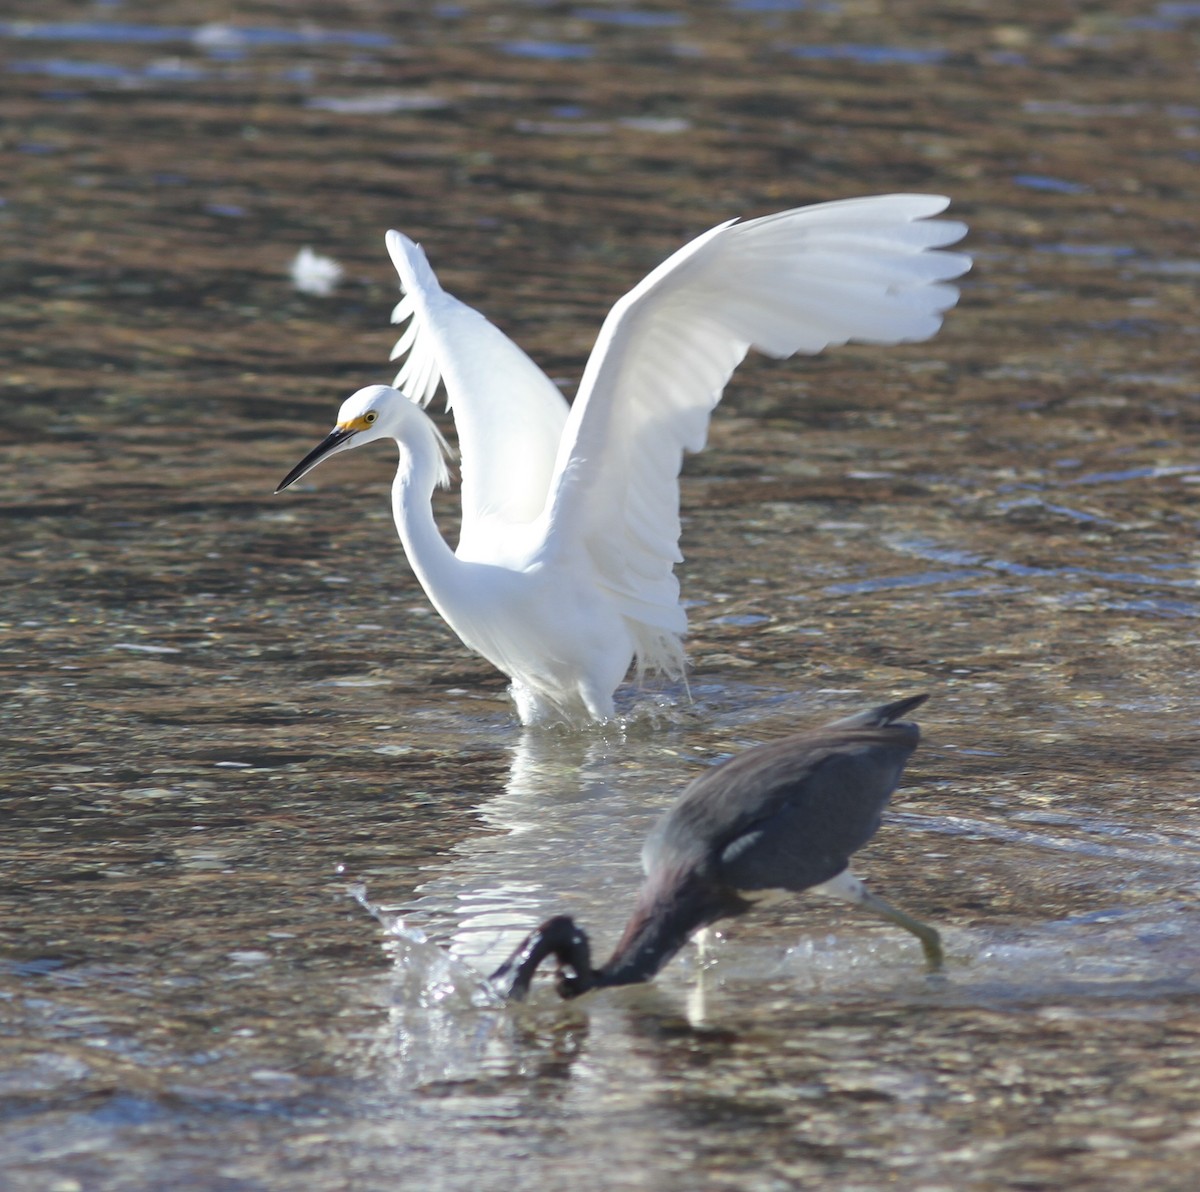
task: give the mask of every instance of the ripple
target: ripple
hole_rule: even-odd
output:
[[[148,25],[131,23],[76,21],[54,22],[30,21],[0,21],[0,37],[24,40],[69,41],[84,43],[138,44],[193,43],[203,48],[258,47],[287,47],[305,45],[344,46],[364,49],[390,47],[394,41],[389,35],[373,32],[327,30],[309,26],[296,30],[277,28],[246,28],[223,24],[211,24],[197,27]]]
[[[947,51],[939,48],[921,48],[866,44],[844,44],[830,45],[804,45],[791,47],[790,52],[794,57],[810,60],[848,60],[868,65],[934,65],[942,63],[947,57]]]
[[[1090,187],[1052,176],[1029,174],[1020,174],[1014,176],[1012,180],[1015,185],[1028,189],[1052,193],[1065,194],[1078,194],[1087,193]]]
[[[953,571],[922,573],[910,575],[882,577],[827,586],[823,592],[832,595],[849,595],[896,589],[930,586],[980,577],[985,573],[979,570],[957,570]]]
[[[1043,243],[1035,246],[1035,251],[1044,253],[1083,258],[1095,257],[1102,258],[1133,256],[1137,251],[1134,247],[1127,245],[1081,244],[1059,242],[1057,243]]]
[[[680,13],[615,8],[611,9],[588,7],[573,10],[572,16],[578,19],[595,23],[642,29],[676,27],[684,25],[688,19]]]
[[[540,40],[517,40],[500,43],[499,49],[504,53],[516,57],[556,61],[581,60],[591,58],[594,54],[594,49],[588,45]]]
[[[384,91],[362,95],[346,97],[321,96],[308,98],[305,103],[305,108],[349,115],[387,115],[404,112],[415,112],[439,110],[450,106],[449,101],[433,94],[421,92]]]

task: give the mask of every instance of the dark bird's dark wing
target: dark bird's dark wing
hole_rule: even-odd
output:
[[[908,740],[870,740],[879,735],[878,730],[855,733],[862,740],[842,742],[809,759],[801,779],[775,790],[771,808],[758,819],[742,824],[723,845],[717,861],[717,880],[737,890],[784,889],[799,891],[831,879],[847,867],[851,855],[866,844],[878,830],[883,812],[912,750]]]
[[[923,695],[873,709],[812,732],[788,737],[743,753],[697,778],[651,832],[642,855],[648,874],[666,868],[693,869],[718,883],[742,890],[777,888],[800,890],[829,879],[845,868],[850,855],[865,844],[878,829],[882,812],[920,738],[919,727],[896,719],[925,700]]]

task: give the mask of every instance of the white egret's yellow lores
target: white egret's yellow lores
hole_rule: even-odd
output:
[[[392,491],[395,523],[411,566],[433,605],[463,642],[508,676],[522,723],[605,721],[614,715],[613,693],[633,665],[683,674],[686,620],[673,567],[681,559],[678,479],[683,453],[704,447],[709,417],[732,373],[751,347],[778,359],[852,341],[884,344],[927,339],[959,296],[951,281],[970,268],[969,256],[939,250],[965,235],[963,223],[930,219],[949,204],[940,196],[894,194],[827,203],[713,228],[672,255],[615,304],[604,322],[572,406],[526,354],[486,319],[441,289],[420,246],[393,230],[386,241],[404,292],[392,321],[409,322],[392,355],[405,358],[394,385],[363,388],[342,403],[335,428],[278,486],[283,490],[328,456],[379,439],[394,439],[401,455]],[[436,527],[430,504],[433,488],[447,482],[445,443],[422,409],[443,383],[456,425],[461,461],[462,528],[457,550],[451,550]]]

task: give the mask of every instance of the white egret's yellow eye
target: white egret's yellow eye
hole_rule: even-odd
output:
[[[363,415],[363,421],[368,424],[374,423],[377,419],[378,416],[376,411],[372,410],[367,412]]]

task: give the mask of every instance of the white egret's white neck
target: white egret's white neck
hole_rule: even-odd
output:
[[[397,531],[411,566],[427,595],[444,618],[450,622],[446,602],[456,589],[455,575],[462,567],[436,525],[431,505],[433,490],[447,479],[442,440],[434,424],[413,406],[412,417],[407,417],[395,436],[400,457],[392,488],[393,515]]]

